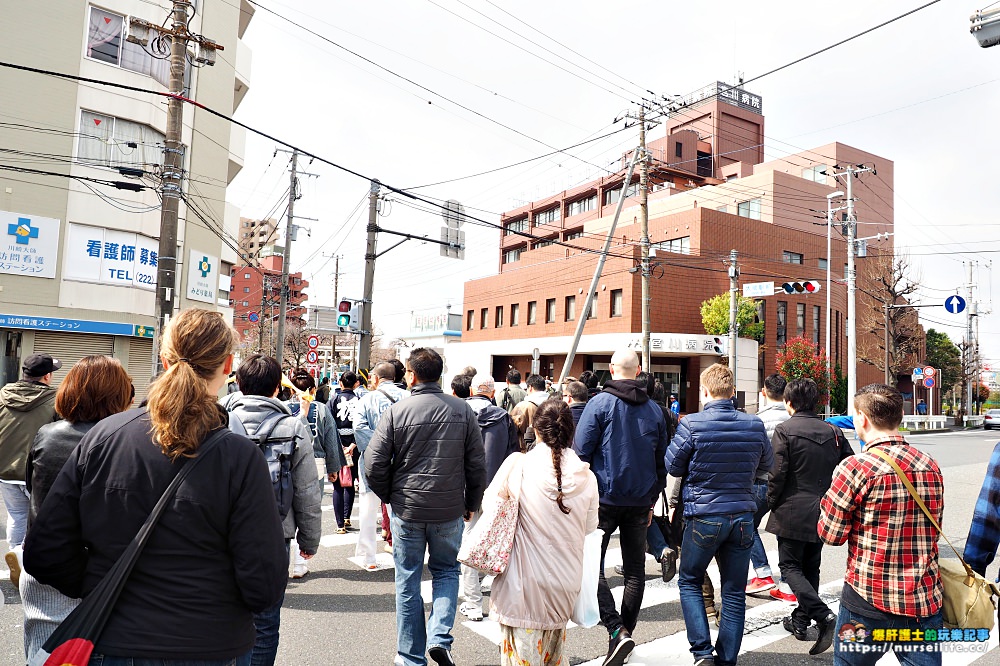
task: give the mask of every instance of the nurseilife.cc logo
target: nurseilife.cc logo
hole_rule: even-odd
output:
[[[24,245],[28,245],[31,239],[39,237],[39,228],[31,226],[31,219],[24,217],[19,217],[17,223],[8,223],[8,235],[14,236],[17,244]]]
[[[203,257],[203,259],[199,262],[197,268],[201,272],[201,278],[206,278],[211,271],[212,266],[207,257]]]

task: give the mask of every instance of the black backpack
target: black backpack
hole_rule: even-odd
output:
[[[514,405],[514,403],[509,390],[509,387],[505,387],[503,390],[503,397],[500,406],[509,413]]]
[[[263,420],[253,435],[249,435],[241,421],[235,413],[229,412],[229,429],[246,437],[258,445],[266,458],[274,490],[279,515],[283,522],[291,509],[294,492],[291,469],[296,441],[296,436],[270,439],[270,435],[284,418],[296,418],[291,415],[279,412],[274,413]]]

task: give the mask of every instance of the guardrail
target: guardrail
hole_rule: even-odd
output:
[[[965,417],[965,427],[970,427],[975,428],[982,427],[984,423],[984,415],[970,415]]]
[[[909,430],[918,430],[943,429],[946,427],[947,417],[943,415],[934,416],[926,415],[904,415],[902,425]]]

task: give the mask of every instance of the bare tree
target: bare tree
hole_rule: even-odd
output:
[[[916,311],[911,308],[890,307],[887,311],[886,306],[906,305],[919,288],[919,276],[914,276],[907,256],[888,253],[868,254],[865,260],[864,282],[858,288],[868,297],[859,314],[860,329],[867,335],[859,336],[858,357],[860,361],[884,371],[888,361],[890,383],[895,386],[899,375],[908,373],[923,345],[923,335]]]
[[[283,358],[283,362],[293,368],[303,367],[306,355],[310,350],[308,346],[308,339],[311,333],[307,328],[306,322],[299,318],[293,318],[289,317],[286,325],[285,346]]]

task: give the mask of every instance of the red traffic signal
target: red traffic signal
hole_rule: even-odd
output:
[[[350,313],[352,306],[352,302],[348,300],[341,300],[338,305],[338,312],[343,313]]]
[[[813,280],[811,281],[807,281],[789,282],[783,283],[782,288],[786,294],[816,293],[819,292],[821,288],[821,283]]]

